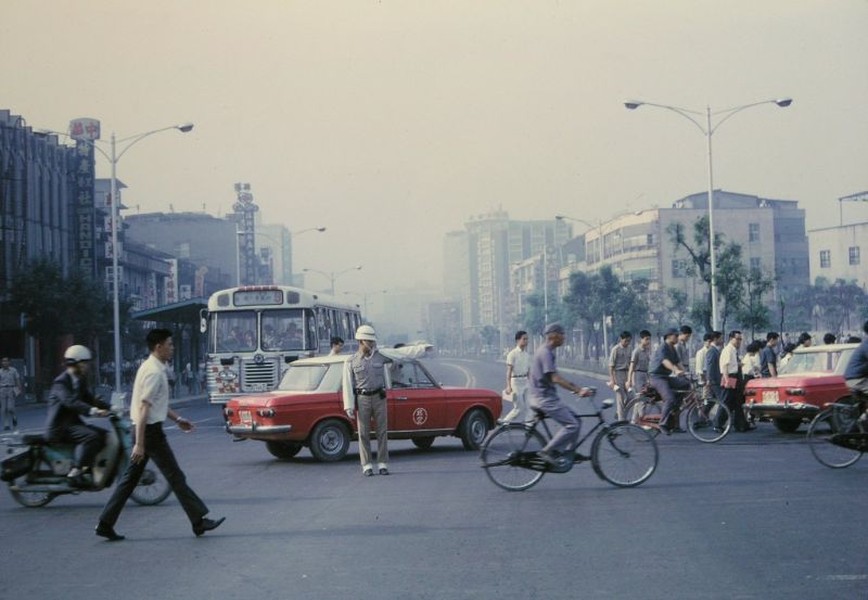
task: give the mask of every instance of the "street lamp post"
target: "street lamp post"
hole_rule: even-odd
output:
[[[689,120],[703,133],[707,141],[708,190],[707,195],[709,231],[710,290],[711,294],[712,328],[717,331],[719,324],[717,302],[716,267],[716,253],[714,245],[713,204],[713,168],[712,137],[714,133],[723,123],[736,114],[746,109],[766,104],[774,104],[780,107],[789,107],[792,103],[792,98],[783,98],[760,101],[713,112],[708,105],[704,112],[672,106],[641,101],[630,101],[623,103],[628,110],[634,110],[642,106],[650,106],[665,109],[675,113]],[[705,125],[698,118],[705,114]],[[716,123],[712,123],[712,117],[720,117]]]
[[[555,216],[555,219],[561,221],[565,220],[574,221],[585,225],[590,229],[596,229],[598,232],[600,251],[600,257],[599,262],[602,262],[603,258],[603,239],[602,222],[599,222],[596,226],[586,220],[565,215],[560,214]]]
[[[353,267],[336,272],[326,272],[314,269],[306,268],[302,269],[303,272],[313,272],[322,275],[330,280],[330,293],[333,297],[335,294],[335,282],[338,277],[348,272],[361,270],[363,268],[361,264]]]
[[[95,140],[76,138],[76,141],[80,141],[88,144],[110,162],[111,166],[111,231],[112,263],[113,307],[114,364],[115,374],[115,392],[119,392],[121,388],[121,369],[122,365],[120,339],[119,287],[118,240],[119,203],[118,194],[117,163],[132,146],[143,139],[157,133],[170,130],[178,130],[184,133],[191,131],[194,126],[191,122],[186,124],[169,126],[134,135],[118,140],[113,131],[110,142],[110,154],[98,146]],[[70,134],[49,130],[43,131],[65,136]],[[128,143],[118,151],[118,144]]]

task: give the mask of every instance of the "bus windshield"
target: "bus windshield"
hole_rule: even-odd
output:
[[[229,352],[250,352],[255,351],[257,346],[256,341],[256,312],[250,311],[216,312],[211,314],[211,326],[213,334],[211,351],[220,353]]]

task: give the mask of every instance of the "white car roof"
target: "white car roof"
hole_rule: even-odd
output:
[[[800,346],[792,352],[796,354],[830,352],[845,350],[855,348],[859,346],[859,344],[853,343],[848,343],[844,344],[813,345],[808,347]]]

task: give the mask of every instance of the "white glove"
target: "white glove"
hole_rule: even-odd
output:
[[[345,411],[346,414],[348,418],[353,419],[354,417],[354,409],[352,408],[347,408]]]

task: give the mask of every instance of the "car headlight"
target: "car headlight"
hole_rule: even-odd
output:
[[[276,415],[274,410],[270,408],[265,408],[267,409],[261,409],[257,410],[257,415],[264,418],[272,418]]]
[[[786,390],[787,394],[791,396],[805,396],[806,394],[804,389],[802,388],[792,388]]]

